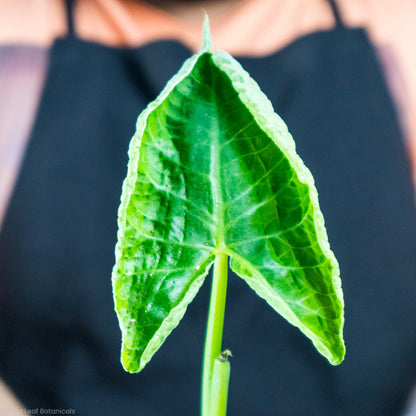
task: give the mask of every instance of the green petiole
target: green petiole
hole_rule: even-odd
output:
[[[201,412],[202,416],[217,416],[217,414],[211,412],[212,407],[212,385],[215,359],[221,355],[221,349],[224,317],[226,296],[228,268],[228,256],[223,253],[217,253],[215,259],[210,303],[208,317],[204,354],[202,382],[202,395]],[[223,413],[218,413],[219,416]]]
[[[228,390],[230,375],[230,366],[229,357],[231,356],[231,352],[229,350],[225,350],[215,359],[214,364],[212,380],[211,387],[211,414],[217,416],[226,416],[228,394]]]

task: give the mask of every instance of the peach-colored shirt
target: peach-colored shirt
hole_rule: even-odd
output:
[[[138,46],[160,39],[175,39],[181,41],[193,50],[198,50],[201,41],[202,5],[210,15],[214,44],[217,49],[224,49],[235,55],[263,56],[276,51],[300,36],[317,30],[328,29],[334,25],[334,19],[327,0],[240,0],[212,1],[202,0],[182,6],[178,0],[172,2],[166,11],[137,0],[77,0],[75,11],[76,34],[82,38],[111,45]],[[0,224],[17,174],[36,109],[47,66],[47,49],[56,37],[66,33],[65,11],[61,0],[0,0]],[[410,0],[337,0],[343,19],[348,26],[365,26],[378,50],[381,62],[399,113],[406,138],[410,157],[416,167],[416,49],[414,45],[416,38],[416,1]],[[20,45],[8,50],[5,45]]]

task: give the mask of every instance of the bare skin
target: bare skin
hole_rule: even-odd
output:
[[[15,397],[5,384],[0,380],[0,415],[17,416],[21,416],[23,411],[24,407]]]
[[[224,16],[233,9],[236,5],[245,0],[169,0],[146,0],[146,2],[166,11],[166,12],[179,18],[184,21],[193,22],[201,20],[201,9],[206,11],[210,17],[211,20],[215,20],[218,17]]]

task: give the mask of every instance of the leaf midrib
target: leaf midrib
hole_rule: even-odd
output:
[[[215,71],[212,71],[212,85],[210,91],[210,98],[213,105],[213,110],[215,113],[215,131],[212,132],[212,139],[210,147],[210,177],[212,189],[213,207],[213,217],[216,230],[215,240],[216,244],[214,251],[216,253],[225,253],[225,235],[224,212],[224,203],[222,195],[221,164],[221,151],[220,140],[221,130],[219,124],[219,116],[217,96],[215,92],[215,88],[216,76]],[[211,65],[214,65],[212,61],[211,59]]]

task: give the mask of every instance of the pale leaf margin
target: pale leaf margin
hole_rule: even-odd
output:
[[[241,66],[237,61],[224,51],[219,51],[212,54],[213,61],[218,68],[226,73],[243,104],[247,107],[261,129],[269,136],[285,155],[301,182],[307,185],[314,212],[313,218],[319,244],[323,252],[330,262],[332,267],[332,281],[337,296],[343,309],[344,303],[338,262],[330,248],[325,227],[322,213],[319,207],[318,196],[311,173],[297,154],[294,141],[282,119],[274,111],[272,105],[258,85]],[[129,159],[127,176],[123,184],[121,202],[118,213],[118,225],[117,242],[115,251],[116,263],[113,269],[112,279],[114,288],[117,275],[118,265],[121,259],[122,246],[127,218],[127,208],[134,190],[137,177],[141,140],[147,124],[148,117],[169,95],[172,90],[185,78],[191,73],[197,60],[204,53],[212,51],[212,41],[205,36],[201,50],[185,62],[179,71],[168,83],[156,99],[148,105],[138,118],[136,126],[136,130],[129,147]],[[255,280],[248,276],[239,274],[259,296],[264,299],[289,322],[300,329],[313,343],[318,350],[333,364],[339,364],[343,358],[335,357],[313,332],[303,325],[282,299],[273,291],[259,273],[251,268],[252,274],[256,276]],[[171,310],[147,345],[140,359],[139,368],[133,372],[140,372],[160,347],[171,332],[179,323],[186,311],[188,305],[194,298],[208,273],[212,262],[200,274],[190,287],[187,293],[179,304]],[[122,335],[122,347],[128,330],[122,319],[122,310],[117,312],[117,298],[113,292],[115,308],[117,314]],[[344,317],[341,313],[340,336],[342,340]],[[128,363],[124,361],[122,352],[122,365],[129,372]],[[206,34],[207,19],[204,28]],[[244,263],[244,259],[239,258],[240,262]],[[250,265],[244,264],[249,269]]]
[[[240,257],[238,259],[245,267],[251,271],[255,278],[241,274],[241,269],[237,274],[245,280],[254,291],[289,322],[300,329],[313,343],[317,350],[328,359],[331,364],[336,365],[343,361],[345,354],[345,345],[343,341],[344,313],[344,301],[341,283],[339,264],[334,254],[330,248],[323,215],[320,209],[318,198],[318,194],[313,177],[310,171],[296,152],[296,145],[285,123],[274,110],[270,101],[257,84],[235,59],[225,51],[218,51],[212,54],[213,63],[227,75],[242,102],[250,112],[258,125],[273,141],[284,154],[300,181],[308,186],[310,199],[313,207],[314,226],[316,231],[318,243],[324,254],[332,266],[332,283],[341,307],[340,326],[339,336],[344,346],[344,353],[340,356],[334,355],[308,327],[303,324],[276,292],[271,290],[270,286],[260,273],[255,270],[250,264]],[[236,272],[233,267],[233,260],[231,257],[231,268]]]
[[[180,303],[173,308],[148,343],[140,358],[139,367],[133,369],[130,362],[128,351],[135,348],[131,346],[127,347],[125,342],[129,328],[127,321],[123,315],[127,312],[118,307],[118,302],[115,291],[117,276],[117,272],[121,260],[127,220],[127,209],[135,188],[139,163],[141,142],[147,123],[148,116],[167,99],[171,91],[185,78],[192,72],[195,64],[203,53],[207,52],[207,48],[213,47],[209,40],[204,42],[200,51],[185,61],[181,68],[175,76],[171,78],[157,98],[148,105],[138,117],[136,125],[136,131],[130,143],[128,152],[129,160],[127,170],[127,174],[122,187],[121,202],[118,211],[118,222],[117,243],[115,249],[115,263],[112,273],[113,297],[116,312],[122,336],[122,345],[121,362],[125,370],[131,372],[140,372],[164,342],[167,337],[178,324],[183,317],[190,302],[194,299],[211,267],[212,261],[204,270],[200,270],[199,275],[191,285]]]

